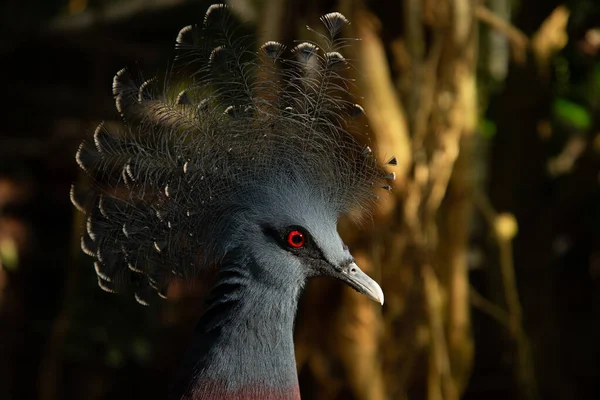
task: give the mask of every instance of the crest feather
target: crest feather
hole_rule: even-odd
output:
[[[322,16],[320,19],[328,30],[330,37],[335,38],[339,34],[344,27],[350,24],[350,22],[344,15],[339,12],[332,12]]]
[[[91,138],[80,145],[76,157],[77,162],[93,183],[91,189],[72,188],[71,197],[75,207],[87,214],[86,229],[81,242],[82,251],[96,259],[94,265],[100,287],[109,293],[130,289],[140,304],[147,305],[155,298],[165,298],[170,280],[177,277],[190,278],[210,266],[217,265],[231,250],[228,241],[236,224],[232,222],[252,218],[252,204],[277,204],[281,196],[294,196],[295,191],[311,191],[325,202],[322,206],[336,214],[366,211],[374,201],[374,188],[389,189],[388,177],[380,169],[370,149],[354,138],[356,118],[365,112],[353,99],[350,80],[345,74],[351,65],[341,53],[348,40],[338,37],[348,21],[341,13],[328,13],[321,18],[330,36],[316,34],[316,42],[302,42],[289,51],[280,42],[268,41],[255,52],[251,38],[242,35],[225,4],[210,6],[201,24],[185,26],[176,37],[176,63],[161,91],[157,78],[136,81],[125,68],[116,73],[112,87],[115,104],[125,123],[120,126],[100,124]],[[79,193],[86,191],[92,196],[80,198]]]

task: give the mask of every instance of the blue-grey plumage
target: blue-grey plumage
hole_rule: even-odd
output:
[[[330,275],[383,304],[383,293],[378,285],[359,269],[336,229],[341,214],[360,215],[368,212],[376,198],[375,190],[391,188],[387,182],[396,176],[381,171],[369,147],[362,146],[350,133],[365,111],[351,99],[350,81],[345,75],[351,64],[340,52],[350,42],[339,35],[349,21],[338,12],[322,16],[327,34],[315,33],[320,41],[299,43],[286,58],[286,46],[271,40],[254,52],[248,38],[239,35],[225,5],[211,5],[201,24],[183,28],[176,38],[177,67],[172,70],[161,91],[156,78],[136,82],[125,69],[117,73],[112,86],[116,107],[125,124],[118,129],[102,123],[94,133],[93,141],[84,141],[76,154],[77,163],[93,180],[92,192],[73,188],[70,196],[78,209],[87,213],[86,231],[82,239],[82,250],[97,258],[95,265],[100,288],[113,293],[133,286],[136,300],[145,306],[151,302],[152,293],[164,298],[170,281],[176,276],[189,279],[211,265],[220,267],[219,278],[196,332],[196,338],[178,376],[174,399],[193,392],[197,399],[212,398],[217,394],[203,396],[202,385],[235,392],[256,386],[279,389],[297,385],[293,356],[292,328],[298,297],[308,277]]]

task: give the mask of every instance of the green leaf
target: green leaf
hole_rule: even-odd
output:
[[[482,136],[486,138],[486,139],[490,139],[494,137],[495,136],[497,131],[497,127],[496,123],[491,120],[485,118],[481,118],[479,124],[479,131],[481,132]]]
[[[553,108],[553,113],[557,119],[574,127],[581,130],[585,130],[590,128],[592,121],[591,115],[589,113],[584,107],[565,98],[558,98],[554,101]]]

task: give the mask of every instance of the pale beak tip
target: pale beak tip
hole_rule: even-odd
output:
[[[379,301],[381,306],[385,305],[384,304],[384,294],[381,288],[381,287],[378,286],[379,291],[378,289],[376,296],[378,300]]]
[[[344,279],[345,281],[357,290],[367,296],[371,299],[379,303],[382,307],[384,303],[384,294],[379,284],[367,275],[354,263],[350,264],[350,266],[353,271],[353,275]]]

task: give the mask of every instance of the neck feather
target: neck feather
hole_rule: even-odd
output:
[[[303,282],[280,286],[261,278],[262,274],[255,262],[242,261],[221,267],[217,281],[208,302],[208,306],[195,329],[191,345],[178,372],[173,386],[171,399],[202,400],[232,399],[237,400],[259,399],[270,400],[300,399],[293,344],[293,327],[299,295]]]

